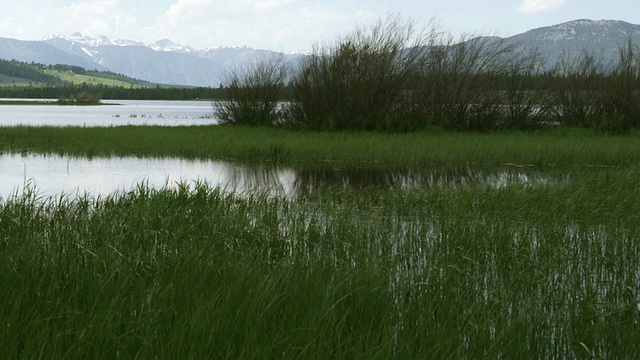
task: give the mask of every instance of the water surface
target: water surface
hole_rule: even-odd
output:
[[[0,105],[0,126],[75,126],[98,127],[137,125],[181,126],[196,125],[210,125],[219,123],[213,116],[213,110],[211,101],[181,101],[147,100],[102,100],[103,105],[76,106],[46,105]],[[32,99],[19,99],[23,100],[34,100]]]
[[[21,193],[25,186],[34,187],[42,195],[52,195],[88,192],[93,195],[102,195],[120,191],[128,191],[143,183],[154,188],[204,182],[214,187],[221,187],[228,191],[245,192],[258,192],[284,196],[292,196],[320,189],[332,188],[365,189],[370,188],[393,189],[418,189],[436,186],[463,186],[502,187],[517,184],[531,186],[570,181],[573,175],[565,172],[545,172],[533,167],[504,166],[482,167],[436,167],[419,169],[311,168],[301,169],[255,165],[251,166],[211,160],[191,160],[176,158],[96,157],[89,158],[53,155],[0,153],[0,197],[5,199],[12,194]]]

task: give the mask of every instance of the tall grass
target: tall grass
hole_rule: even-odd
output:
[[[0,321],[0,351],[8,357],[247,357],[396,358],[454,357],[629,358],[637,354],[640,289],[638,228],[640,188],[637,169],[619,170],[611,169],[580,177],[572,183],[537,187],[476,188],[435,187],[425,191],[354,191],[326,190],[309,193],[298,199],[271,198],[257,194],[240,197],[199,184],[154,190],[141,185],[136,190],[98,198],[79,195],[43,199],[29,189],[0,204]]]
[[[640,150],[637,133],[608,137],[591,130],[568,128],[553,128],[530,133],[516,132],[500,132],[483,134],[440,131],[437,127],[429,131],[404,134],[387,134],[375,132],[345,133],[329,133],[235,126],[185,127],[172,128],[145,126],[127,126],[108,128],[8,127],[0,129],[0,152],[28,152],[64,154],[78,156],[177,156],[187,158],[215,159],[248,162],[285,163],[296,166],[316,166],[341,164],[345,166],[402,166],[411,167],[427,165],[501,164],[506,163],[542,165],[600,165],[625,166],[640,164]]]

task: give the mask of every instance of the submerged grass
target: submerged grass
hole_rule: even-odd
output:
[[[0,286],[1,352],[12,358],[50,357],[343,358],[581,358],[585,357],[630,358],[637,354],[640,289],[640,214],[639,169],[608,169],[579,177],[570,183],[538,186],[508,186],[503,188],[438,186],[418,191],[324,189],[291,200],[256,194],[234,195],[200,184],[151,189],[143,185],[134,190],[97,198],[82,195],[41,198],[31,189],[0,202]]]
[[[159,127],[150,126],[126,126],[107,128],[59,127],[0,127],[0,151],[52,153],[82,156],[176,156],[188,158],[209,158],[247,162],[279,162],[291,165],[327,162],[338,162],[385,166],[418,166],[428,164],[495,164],[510,163],[540,165],[597,165],[620,166],[640,164],[640,136],[636,133],[614,136],[605,136],[589,130],[563,128],[550,128],[531,133],[503,132],[485,134],[442,131],[435,129],[427,132],[404,134],[385,134],[372,132],[326,133],[232,126]]]

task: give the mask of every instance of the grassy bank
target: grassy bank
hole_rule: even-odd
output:
[[[428,164],[460,165],[469,163],[480,164],[498,164],[509,163],[543,165],[592,165],[623,166],[640,164],[640,135],[636,133],[609,137],[589,130],[561,128],[547,129],[532,133],[512,132],[500,132],[484,134],[443,131],[437,129],[427,132],[404,134],[383,134],[374,132],[334,133],[304,132],[236,126],[209,126],[177,127],[128,126],[111,128],[49,127],[0,127],[0,151],[51,153],[84,156],[132,155],[137,156],[176,156],[188,158],[209,158],[250,162],[283,162],[289,164],[299,164],[335,162],[384,166],[418,166]]]
[[[202,186],[155,190],[143,188],[97,199],[82,196],[41,199],[29,191],[0,204],[0,311],[0,351],[8,357],[78,357],[315,358],[536,358],[629,358],[637,355],[640,288],[638,226],[640,189],[637,170],[612,170],[584,176],[569,184],[537,187],[516,186],[498,189],[437,187],[423,191],[320,191],[292,201],[256,195],[241,198]]]

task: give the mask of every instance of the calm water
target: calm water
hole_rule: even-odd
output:
[[[15,193],[21,193],[25,185],[34,186],[38,193],[44,196],[87,192],[93,196],[131,190],[138,184],[143,182],[154,188],[184,183],[193,185],[194,181],[200,181],[232,191],[245,192],[259,191],[275,195],[290,196],[328,187],[337,187],[358,189],[374,187],[385,188],[416,189],[437,186],[468,186],[501,187],[513,184],[534,185],[570,181],[572,175],[564,173],[546,173],[533,168],[510,166],[483,168],[431,168],[420,171],[402,169],[382,170],[360,169],[333,169],[303,170],[281,167],[247,166],[215,161],[203,161],[172,158],[140,158],[132,157],[88,158],[51,155],[19,154],[1,154],[0,159],[0,196],[4,199]]]
[[[102,100],[103,104],[114,104],[112,105],[84,106],[30,105],[0,105],[0,126],[84,126],[93,127],[106,126],[143,125],[177,126],[217,124],[217,120],[212,117],[212,103],[208,101],[174,101],[128,100]]]

